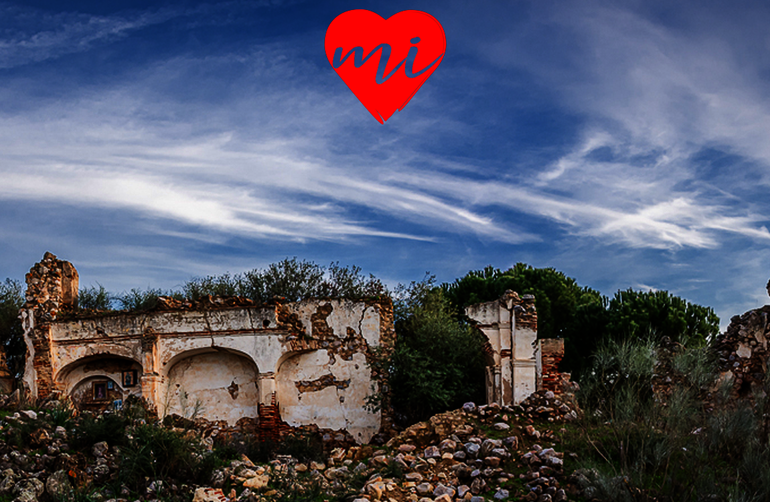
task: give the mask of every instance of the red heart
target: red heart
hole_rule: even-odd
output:
[[[325,40],[325,49],[328,60],[337,73],[370,113],[382,124],[389,119],[395,111],[403,109],[417,91],[439,65],[445,52],[446,40],[442,26],[434,17],[424,12],[414,10],[402,11],[386,19],[370,11],[359,9],[345,12],[336,17],[327,29]]]

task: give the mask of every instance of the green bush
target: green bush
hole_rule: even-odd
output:
[[[271,440],[261,441],[255,435],[239,434],[217,436],[214,443],[214,450],[218,457],[224,460],[234,460],[239,459],[241,455],[244,455],[254,462],[259,463],[266,463],[271,460],[277,449],[276,444]]]
[[[128,421],[123,415],[110,413],[95,416],[87,412],[81,419],[74,430],[72,438],[70,442],[72,447],[81,451],[90,452],[91,447],[96,443],[105,441],[111,446],[122,446],[127,442],[126,429],[128,425]]]
[[[213,453],[206,452],[197,440],[188,439],[174,431],[160,426],[145,424],[130,429],[130,438],[121,451],[120,481],[139,491],[144,487],[145,479],[166,481],[171,480],[204,483],[208,482],[212,470],[222,463]]]
[[[404,426],[427,418],[434,414],[458,407],[467,401],[481,401],[485,399],[484,379],[485,357],[484,351],[485,337],[474,328],[458,320],[440,289],[413,283],[406,300],[398,301],[399,318],[396,323],[396,344],[391,354],[385,355],[380,351],[372,366],[377,372],[389,374],[388,384],[390,392],[378,392],[369,399],[370,406],[391,406],[397,421]]]
[[[78,309],[85,310],[103,311],[112,310],[112,298],[103,286],[97,283],[98,287],[94,286],[86,288],[81,288],[78,293],[77,302]]]
[[[23,337],[23,330],[19,315],[19,311],[24,304],[23,287],[19,281],[8,279],[0,283],[0,343],[3,344],[7,359],[7,363],[12,375],[20,377],[24,370],[26,347]]]

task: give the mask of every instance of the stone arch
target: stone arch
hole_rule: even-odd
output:
[[[347,360],[326,349],[293,352],[282,355],[275,377],[276,392],[281,418],[291,426],[315,424],[322,428],[335,430],[346,429],[359,441],[366,442],[375,434],[379,426],[379,416],[366,409],[366,399],[370,391],[371,371],[366,362],[364,353],[357,353]]]
[[[70,363],[56,374],[55,381],[60,389],[71,398],[76,408],[96,411],[106,409],[113,406],[114,401],[122,400],[131,395],[141,396],[141,386],[138,379],[142,372],[142,367],[140,363],[132,358],[115,355],[101,354],[84,357]]]
[[[175,414],[189,418],[199,417],[211,420],[223,420],[233,425],[242,418],[256,418],[258,414],[258,380],[259,372],[256,364],[250,356],[240,351],[216,347],[208,347],[183,352],[170,359],[164,369],[166,387],[159,408],[160,414]]]
[[[58,376],[84,361],[106,358],[115,357],[134,361],[141,365],[141,353],[136,347],[126,346],[129,344],[123,344],[106,341],[95,344],[90,344],[83,347],[62,346],[58,347],[56,357],[56,362],[55,366],[60,369],[54,371],[54,382],[58,380]]]

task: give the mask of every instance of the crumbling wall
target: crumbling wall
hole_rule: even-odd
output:
[[[490,363],[487,369],[487,400],[489,404],[496,403],[502,405],[518,404],[536,390],[537,371],[536,364],[535,345],[537,338],[537,315],[535,307],[535,299],[533,295],[524,295],[520,297],[516,292],[508,291],[499,299],[466,307],[466,314],[484,334],[489,342],[487,349],[490,356]]]
[[[770,305],[747,312],[740,316],[734,316],[725,333],[718,335],[714,347],[718,359],[718,364],[720,371],[720,379],[732,382],[732,392],[734,396],[750,397],[754,390],[760,391],[767,371],[768,343],[770,339]]]
[[[7,362],[6,351],[5,353],[4,347],[0,346],[0,393],[7,394],[13,391],[14,383],[14,378],[9,369]]]
[[[260,432],[271,438],[287,427],[316,424],[327,429],[351,431],[356,439],[366,443],[382,426],[389,427],[390,418],[363,408],[364,400],[375,385],[387,392],[386,375],[371,372],[368,365],[377,346],[389,350],[395,342],[391,300],[356,301],[343,299],[315,299],[298,302],[257,305],[246,299],[207,298],[195,303],[162,298],[157,309],[150,311],[58,315],[65,298],[72,298],[72,278],[78,278],[73,266],[48,255],[27,274],[30,287],[24,311],[27,320],[25,332],[34,362],[24,380],[36,396],[45,397],[54,391],[78,393],[84,404],[90,389],[100,390],[103,382],[111,381],[111,398],[139,393],[161,412],[189,414],[200,400],[199,417],[236,423],[239,419],[258,417]],[[85,371],[97,360],[120,360],[131,369],[118,371]],[[137,381],[130,388],[123,385],[124,371],[135,371]]]
[[[175,414],[188,418],[205,417],[210,420],[223,420],[233,425],[242,418],[256,418],[258,398],[258,369],[250,358],[222,350],[209,352],[197,353],[179,360],[168,372],[166,399],[162,406],[161,414]]]
[[[559,371],[559,365],[564,356],[564,339],[540,339],[538,342],[538,364],[539,368],[538,377],[538,390],[551,391],[557,393],[561,393],[564,379],[563,375]]]
[[[76,305],[79,281],[78,273],[71,263],[61,260],[51,253],[46,251],[42,261],[35,265],[26,276],[27,287],[24,306],[21,313],[27,347],[27,351],[24,380],[27,384],[32,395],[43,398],[48,397],[54,388],[51,360],[50,326],[61,310]]]

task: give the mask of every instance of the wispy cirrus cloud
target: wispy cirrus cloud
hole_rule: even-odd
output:
[[[181,11],[165,8],[151,11],[135,12],[122,15],[102,16],[73,12],[53,12],[20,7],[10,4],[0,4],[0,25],[3,29],[3,35],[0,39],[0,68],[11,68],[22,65],[39,62],[69,54],[87,51],[96,45],[108,43],[127,36],[133,31],[165,22],[182,14]]]
[[[770,61],[760,50],[767,11],[741,16],[707,6],[681,6],[686,16],[656,14],[652,4],[589,2],[572,5],[560,3],[513,4],[497,3],[471,9],[447,2],[424,7],[443,22],[451,42],[446,60],[405,109],[382,127],[373,120],[332,71],[322,51],[323,23],[310,20],[337,15],[313,5],[261,11],[243,2],[96,15],[1,6],[7,28],[0,37],[0,101],[10,105],[0,108],[0,207],[3,235],[37,249],[45,239],[9,215],[12,207],[42,226],[54,212],[62,235],[84,236],[94,245],[83,262],[100,270],[101,248],[138,267],[145,258],[155,265],[133,275],[146,279],[165,266],[179,273],[223,271],[206,265],[209,255],[231,264],[247,263],[250,251],[293,254],[349,252],[354,258],[365,254],[371,263],[438,271],[447,279],[490,263],[503,267],[525,259],[538,266],[561,266],[573,276],[598,281],[609,289],[633,285],[698,295],[717,280],[705,271],[720,268],[733,275],[728,288],[743,300],[704,295],[732,308],[759,298],[754,290],[747,301],[739,282],[761,274],[768,261],[751,257],[768,249],[770,204],[765,194],[770,180],[770,94],[764,80]],[[73,60],[77,65],[61,80],[59,72]],[[89,66],[91,53],[108,64]],[[745,263],[746,271],[733,264],[730,253]],[[374,1],[370,8],[396,9]]]

